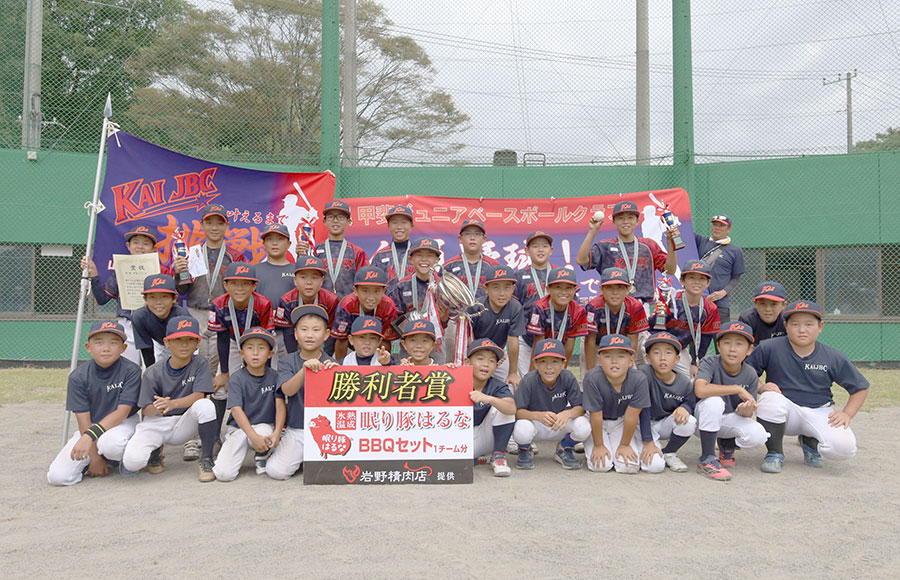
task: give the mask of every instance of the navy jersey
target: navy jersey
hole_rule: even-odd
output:
[[[290,263],[283,265],[273,265],[267,262],[261,262],[255,266],[256,276],[259,280],[256,290],[256,292],[266,297],[275,308],[279,303],[282,296],[286,293],[295,288],[293,281],[295,264]]]
[[[637,243],[637,264],[634,277],[634,297],[644,302],[649,302],[653,300],[656,286],[655,281],[655,270],[664,271],[667,254],[660,247],[657,243],[650,239],[636,237],[634,241],[624,243],[625,249],[628,253],[628,260],[632,261],[634,254],[634,244]],[[591,246],[590,263],[581,269],[586,270],[595,269],[600,275],[605,268],[615,267],[628,269],[622,256],[618,243],[618,238],[599,240]]]
[[[236,321],[232,321],[228,306],[231,299],[228,294],[224,294],[214,300],[210,309],[208,329],[213,332],[230,334],[230,340],[235,340],[233,322],[237,327],[239,334],[243,334],[247,328],[256,326],[269,330],[274,330],[274,318],[272,310],[272,304],[263,295],[253,291],[253,311],[249,327],[246,323],[248,308],[235,309]]]
[[[355,274],[359,269],[369,265],[368,257],[362,249],[347,240],[344,255],[337,274],[336,281],[332,281],[330,274],[326,272],[322,288],[336,293],[340,299],[353,293]],[[332,240],[328,240],[316,246],[316,256],[321,259],[326,268],[335,267],[341,251],[342,241]],[[324,243],[330,244],[331,258],[330,265],[325,250]]]
[[[187,316],[191,316],[190,310],[175,303],[166,319],[160,319],[145,306],[132,312],[132,318],[135,348],[139,349],[152,348],[154,342],[163,345],[163,341],[166,335],[166,327],[169,320],[174,317]]]
[[[806,357],[801,357],[794,352],[788,338],[785,336],[762,341],[745,361],[754,367],[759,375],[766,372],[766,381],[777,384],[785,396],[797,405],[814,408],[833,403],[832,390],[833,383],[837,383],[851,395],[869,387],[869,383],[845,354],[820,342],[816,343],[814,352]]]
[[[692,383],[688,378],[675,372],[675,378],[671,383],[667,383],[658,377],[650,364],[639,366],[638,370],[644,374],[647,380],[650,397],[650,419],[656,421],[664,419],[670,415],[679,407],[683,407],[689,414],[693,414],[696,400]]]
[[[277,386],[281,396],[285,398],[287,411],[286,426],[295,429],[304,429],[304,411],[305,381],[296,394],[289,396],[285,396],[282,390],[285,383],[292,378],[302,369],[306,359],[303,359],[299,351],[278,360]],[[323,352],[318,360],[323,362],[335,360]]]
[[[101,306],[107,303],[111,300],[116,300],[117,304],[117,316],[122,318],[131,319],[132,311],[122,308],[119,293],[116,275],[114,270],[110,270],[105,282],[101,283],[98,277],[91,277],[91,291],[97,303]],[[165,265],[160,265],[160,273],[168,275],[172,275],[171,269]]]
[[[341,301],[336,309],[331,336],[336,339],[347,339],[354,320],[361,314],[361,305],[357,294],[350,294]],[[377,306],[374,313],[366,313],[382,321],[382,332],[384,339],[389,341],[398,338],[391,324],[398,316],[394,301],[385,295]]]
[[[173,369],[170,364],[171,357],[157,362],[146,369],[142,380],[138,404],[141,409],[154,402],[154,396],[168,397],[174,400],[185,397],[193,393],[212,393],[214,390],[209,363],[205,358],[194,354],[189,363],[181,369]],[[174,416],[183,414],[187,409],[180,408],[169,411],[165,416]]]
[[[386,272],[388,276],[389,286],[393,286],[398,280],[414,273],[415,270],[411,262],[407,258],[407,263],[405,271],[397,273],[393,259],[392,244],[394,245],[400,265],[402,265],[404,258],[407,254],[409,246],[409,240],[401,242],[391,242],[386,246],[375,252],[370,261],[370,265],[378,267]]]
[[[483,395],[492,396],[498,398],[513,398],[513,394],[507,384],[493,377],[490,377],[482,390]],[[482,423],[493,405],[489,403],[473,403],[474,408],[473,411],[474,425],[477,426]]]
[[[627,295],[618,313],[610,312],[608,322],[604,308],[605,298],[602,294],[595,297],[584,307],[591,334],[597,334],[598,338],[607,334],[607,327],[609,327],[609,333],[616,333],[619,328],[618,334],[637,334],[649,329],[649,324],[643,304],[637,299]]]
[[[466,259],[464,254],[460,254],[448,260],[443,264],[442,268],[460,279],[468,287],[472,286],[462,261]],[[484,282],[488,271],[491,267],[498,266],[499,262],[487,256],[482,256],[482,260],[481,273],[478,279],[474,299],[479,300],[487,295],[484,289]],[[474,279],[478,268],[478,262],[474,263],[468,263],[470,273]]]
[[[472,324],[474,340],[488,338],[503,349],[506,345],[509,336],[521,336],[525,334],[525,319],[521,304],[516,299],[511,299],[499,312],[495,312],[486,295],[480,302],[485,305],[485,311],[473,319]]]
[[[705,380],[712,384],[725,385],[740,385],[756,399],[758,392],[758,375],[746,359],[742,364],[741,370],[735,375],[730,374],[723,368],[720,355],[711,355],[702,359],[699,364],[696,379]],[[721,397],[725,400],[725,413],[734,412],[737,406],[742,402],[738,394]]]
[[[590,330],[585,309],[574,300],[570,301],[566,310],[557,311],[550,303],[550,296],[547,295],[534,304],[526,322],[525,342],[532,347],[537,339],[548,338],[557,339],[567,312],[568,314],[561,342],[565,343],[569,339],[588,335]]]
[[[569,408],[582,405],[582,394],[577,381],[573,374],[569,370],[563,369],[552,388],[548,387],[541,378],[537,370],[529,372],[523,377],[515,394],[516,409],[523,409],[535,412],[551,411],[557,414]]]
[[[744,253],[740,247],[730,243],[722,247],[722,252],[711,266],[712,277],[710,282],[709,293],[724,289],[733,278],[743,275],[746,271]],[[720,245],[709,238],[695,234],[695,238],[700,259],[706,261],[706,257]],[[729,308],[729,295],[716,302],[717,307]]]
[[[250,374],[247,368],[242,368],[229,376],[228,383],[227,408],[240,407],[252,425],[261,423],[274,424],[275,420],[275,399],[285,397],[278,387],[278,379],[277,372],[270,367],[266,365],[264,375],[258,377]],[[229,425],[238,426],[233,416],[228,421]]]
[[[225,245],[226,254],[223,258],[220,270],[215,278],[215,282],[210,292],[209,283],[209,274],[182,283],[176,274],[177,288],[180,294],[186,294],[186,303],[189,308],[208,309],[213,299],[225,294],[223,279],[229,264],[236,262],[247,262],[246,256],[242,253]],[[208,272],[213,274],[221,248],[207,248]]]
[[[584,391],[584,409],[590,412],[602,412],[603,420],[616,420],[624,416],[628,407],[642,409],[650,407],[650,400],[649,389],[646,377],[639,371],[629,368],[621,389],[617,391],[609,381],[599,366],[587,372],[583,381]]]
[[[541,298],[537,287],[538,283],[543,290],[543,294],[547,295],[546,284],[549,273],[554,267],[551,263],[546,268],[542,269],[535,268],[534,271],[538,277],[537,283],[533,278],[532,273],[532,268],[529,266],[519,269],[516,273],[517,280],[514,292],[514,296],[522,304],[524,313],[529,313],[534,303]]]
[[[76,368],[68,377],[66,410],[76,413],[90,412],[91,423],[98,422],[116,410],[119,405],[132,405],[129,417],[137,412],[137,405],[142,383],[140,366],[126,359],[121,357],[115,362],[105,369],[92,360]]]
[[[780,314],[774,323],[769,324],[761,319],[755,307],[751,307],[743,312],[739,317],[739,321],[749,325],[753,330],[754,334],[754,345],[758,345],[762,341],[768,339],[786,335],[786,331],[783,318]]]
[[[418,308],[424,310],[426,293],[429,285],[429,281],[420,279],[416,274],[410,274],[392,285],[389,289],[388,294],[394,303],[399,316]],[[416,283],[416,297],[413,296],[413,283]],[[438,280],[439,276],[435,274],[433,279]],[[418,299],[418,305],[414,299]]]

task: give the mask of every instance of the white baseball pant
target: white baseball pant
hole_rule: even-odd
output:
[[[719,438],[735,438],[737,445],[742,448],[750,448],[764,445],[769,435],[762,426],[755,419],[741,416],[734,412],[725,413],[725,400],[719,396],[713,396],[699,400],[695,410],[698,422],[699,431],[717,432]]]
[[[680,353],[673,369],[676,373],[684,377],[693,382],[690,372],[691,366],[691,356],[688,347],[685,347]]]
[[[132,437],[126,446],[123,458],[124,467],[130,471],[138,471],[147,465],[150,455],[155,449],[165,444],[180,445],[198,435],[198,424],[214,421],[216,417],[215,407],[211,400],[203,398],[194,402],[182,415],[174,416],[157,415],[146,417],[138,424]]]
[[[127,347],[122,356],[138,365],[143,369],[145,369],[140,351],[135,347],[133,326],[130,319],[123,317],[119,317],[117,321],[122,325],[126,335],[126,339],[125,343]]]
[[[517,420],[514,428],[513,437],[517,444],[521,446],[529,445],[535,441],[561,441],[568,433],[574,441],[585,441],[590,438],[591,426],[586,414],[569,420],[564,428],[558,431],[553,430],[539,421],[531,420]]]
[[[616,472],[631,472],[633,467],[629,468],[626,462],[616,456],[616,451],[622,440],[625,418],[621,417],[613,420],[603,420],[602,434],[604,447],[609,451],[611,459],[604,458],[600,466],[594,463],[591,458],[594,447],[593,436],[589,437],[584,441],[585,455],[588,469],[595,472],[607,472],[614,468]],[[659,473],[664,471],[666,465],[662,455],[655,454],[649,465],[640,460],[640,470],[650,473]],[[641,438],[640,427],[636,425],[630,445],[639,458],[643,445]]]
[[[499,364],[495,372],[492,376],[497,379],[506,383],[508,378],[510,367],[510,363],[508,353],[507,353]]]
[[[209,309],[189,308],[190,314],[199,321],[201,340],[196,353],[208,361],[212,375],[215,376],[219,363],[216,345],[216,333],[208,330],[209,314]]]
[[[218,481],[233,481],[237,477],[248,450],[253,450],[249,437],[241,428],[229,424],[228,430],[214,465],[213,471]],[[274,430],[274,424],[255,424],[251,427],[261,436],[266,437],[272,434]]]
[[[501,413],[497,408],[491,407],[481,424],[474,427],[473,432],[473,439],[474,457],[490,454],[494,448],[494,440],[493,427],[512,423],[516,420],[514,416]]]
[[[153,345],[154,355],[156,362],[162,361],[171,356],[171,351],[162,343],[157,342],[152,340]]]
[[[284,431],[278,445],[272,452],[267,461],[266,472],[269,477],[280,480],[287,480],[298,470],[303,461],[304,439],[304,430],[287,427]]]
[[[71,451],[82,435],[79,431],[76,431],[52,462],[47,474],[48,484],[60,486],[67,486],[79,483],[82,479],[84,469],[90,464],[90,458],[79,460],[71,460]],[[136,414],[125,419],[119,424],[111,428],[98,438],[96,443],[98,451],[104,458],[113,461],[121,461],[128,441],[132,436],[139,421],[139,416]]]
[[[533,351],[533,347],[528,345],[523,336],[519,338],[519,354],[517,363],[519,376],[524,377],[529,372],[530,368]]]
[[[689,437],[695,434],[697,427],[697,420],[693,415],[689,415],[688,420],[685,424],[679,425],[675,423],[674,415],[670,415],[663,419],[655,421],[651,421],[651,429],[653,433],[654,441],[661,439],[669,439],[672,434],[684,437]]]
[[[794,403],[780,393],[768,391],[760,395],[757,416],[764,421],[785,424],[785,435],[804,435],[819,440],[818,451],[824,458],[832,460],[846,460],[854,457],[857,450],[855,435],[850,428],[834,427],[828,424],[828,415],[835,410],[833,405],[829,404],[816,408],[803,407]]]

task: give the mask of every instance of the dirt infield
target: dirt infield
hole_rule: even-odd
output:
[[[196,463],[183,463],[177,450],[170,450],[165,474],[87,480],[71,489],[53,488],[46,483],[46,471],[60,444],[61,406],[33,403],[0,407],[0,446],[5,468],[0,473],[2,503],[0,567],[15,577],[160,577],[167,575],[213,578],[229,576],[331,578],[543,578],[615,576],[626,578],[666,577],[811,578],[895,577],[900,555],[893,545],[900,519],[900,468],[895,455],[900,406],[860,413],[853,423],[860,444],[857,459],[815,470],[805,467],[796,442],[786,442],[787,465],[780,476],[760,473],[761,449],[740,452],[733,482],[709,482],[696,473],[627,476],[563,471],[550,457],[551,446],[542,446],[534,472],[515,471],[509,479],[494,479],[484,465],[476,469],[476,484],[435,487],[305,487],[299,477],[283,483],[254,475],[249,461],[236,482],[200,484],[196,479]],[[681,452],[688,464],[700,451],[695,438]]]

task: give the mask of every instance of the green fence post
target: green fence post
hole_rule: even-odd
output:
[[[340,146],[340,71],[339,48],[339,28],[340,4],[339,0],[322,0],[321,88],[321,121],[320,168],[331,170],[336,176],[339,170]]]
[[[672,9],[673,44],[673,163],[682,187],[690,194],[694,194],[694,148],[691,39],[690,0],[673,0]]]

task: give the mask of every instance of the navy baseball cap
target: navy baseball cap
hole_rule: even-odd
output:
[[[630,339],[626,336],[621,334],[607,334],[602,337],[597,349],[600,352],[606,350],[624,350],[632,354],[635,352],[632,347]]]
[[[228,265],[223,281],[234,280],[246,280],[256,282],[258,282],[256,275],[254,266],[246,263],[237,262],[233,262]]]
[[[332,200],[327,203],[324,208],[323,215],[327,214],[330,211],[337,211],[341,212],[345,214],[349,217],[352,217],[351,209],[348,203],[342,200]]]
[[[327,311],[322,306],[314,304],[304,304],[294,308],[291,313],[291,322],[294,326],[303,317],[309,315],[317,316],[323,319],[327,325],[329,320]]]
[[[462,222],[459,232],[461,234],[463,230],[470,226],[474,226],[481,229],[482,233],[486,233],[486,229],[485,224],[481,221],[477,219],[471,218],[473,219],[468,219]]]
[[[731,218],[727,215],[723,214],[719,214],[712,217],[710,222],[720,222],[729,225],[733,224]]]
[[[411,221],[413,221],[413,213],[412,209],[406,206],[402,205],[395,205],[389,212],[385,214],[385,220],[389,220],[392,216],[402,216],[407,218]]]
[[[538,230],[530,233],[526,239],[526,247],[532,243],[536,239],[542,238],[546,240],[552,247],[553,241],[553,237],[549,234],[545,232]]]
[[[280,223],[274,223],[267,226],[264,231],[260,235],[260,239],[265,239],[266,236],[270,234],[277,234],[282,236],[290,240],[290,235],[287,227]]]
[[[191,316],[180,316],[171,318],[168,322],[166,328],[166,339],[173,339],[183,337],[187,337],[201,339],[199,320]]]
[[[727,334],[737,334],[748,340],[751,345],[753,344],[755,339],[752,327],[740,321],[729,322],[727,326],[723,326],[717,334],[716,337],[717,341]]]
[[[372,333],[376,334],[381,337],[383,337],[382,328],[382,324],[379,319],[369,316],[361,315],[354,320],[351,328],[350,335],[355,336],[363,334]]]
[[[547,286],[557,283],[566,283],[579,286],[574,272],[566,268],[556,268],[551,270],[547,282]]]
[[[433,323],[427,320],[421,319],[407,322],[404,328],[402,336],[404,338],[417,334],[426,334],[434,339],[436,336],[435,329]]]
[[[681,277],[688,273],[694,273],[703,275],[709,278],[712,278],[711,270],[708,264],[701,260],[689,260],[682,266]]]
[[[497,266],[487,271],[485,278],[484,285],[493,282],[505,281],[516,282],[517,279],[512,269],[505,266]]]
[[[756,286],[754,293],[754,299],[761,298],[779,301],[786,301],[786,291],[783,285],[774,281],[764,281]]]
[[[209,204],[203,208],[201,215],[201,220],[211,215],[216,215],[220,217],[227,222],[228,221],[227,212],[224,206],[217,204]]]
[[[359,285],[365,285],[382,286],[387,287],[388,283],[387,273],[383,270],[375,266],[366,266],[357,271],[354,278],[354,286]]]
[[[536,360],[543,357],[552,356],[564,359],[566,358],[565,349],[563,345],[560,341],[553,339],[544,339],[539,341],[534,345],[533,352],[533,359]]]
[[[295,273],[304,270],[314,270],[320,272],[324,275],[326,270],[322,260],[315,256],[300,256],[296,261],[294,271]]]
[[[247,330],[240,338],[240,346],[242,347],[245,341],[252,338],[256,338],[264,340],[268,344],[270,349],[275,349],[275,338],[273,333],[259,326],[255,326]]]
[[[601,277],[601,286],[619,284],[630,285],[629,275],[625,269],[616,267],[611,267],[603,270]]]
[[[631,201],[620,201],[614,205],[612,217],[622,213],[632,213],[637,215],[641,215],[637,205],[637,204]]]
[[[822,310],[817,303],[810,301],[797,301],[787,306],[782,312],[782,317],[786,322],[790,316],[797,313],[807,313],[811,314],[821,321],[822,319]]]
[[[125,237],[126,242],[129,242],[134,236],[141,235],[145,236],[151,239],[155,245],[158,241],[156,234],[149,228],[145,226],[138,226],[125,233],[124,237]]]
[[[495,354],[498,360],[502,359],[504,355],[504,350],[502,349],[491,340],[488,338],[483,338],[475,341],[471,344],[465,356],[469,358],[475,353],[483,350],[487,350]]]
[[[411,242],[408,252],[410,256],[415,252],[421,250],[429,250],[435,252],[440,257],[442,253],[439,244],[434,239],[428,238],[422,238]]]
[[[87,336],[88,339],[96,335],[104,333],[110,333],[120,337],[123,341],[127,341],[127,337],[123,326],[115,321],[101,321],[93,323]]]
[[[650,349],[654,344],[667,344],[675,348],[676,352],[680,353],[683,347],[680,341],[672,334],[662,331],[664,332],[658,332],[653,334],[646,339],[644,343],[644,349],[648,354]]]
[[[156,274],[145,277],[142,294],[161,292],[177,295],[176,286],[174,278],[171,276],[163,274]]]

